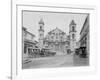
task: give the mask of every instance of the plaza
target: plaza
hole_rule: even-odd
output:
[[[41,68],[50,68],[59,67],[57,68],[62,67],[78,67],[85,66],[89,66],[88,58],[80,58],[79,56],[65,55],[60,55],[51,57],[40,58],[36,58],[28,59],[31,61],[27,63],[23,63],[23,69],[28,69]]]

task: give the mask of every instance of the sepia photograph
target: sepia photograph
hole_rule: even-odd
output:
[[[22,69],[26,69],[43,68],[47,68],[66,67],[89,66],[89,53],[90,55],[89,48],[89,27],[89,14],[87,13],[79,13],[65,12],[39,11],[23,10],[22,13],[22,51]]]

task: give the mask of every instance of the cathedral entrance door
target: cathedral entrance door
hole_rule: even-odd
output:
[[[59,44],[56,44],[55,46],[55,50],[58,51],[59,51]]]

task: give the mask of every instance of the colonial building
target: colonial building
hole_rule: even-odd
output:
[[[72,20],[69,26],[69,30],[70,42],[70,48],[72,52],[74,52],[76,47],[76,22],[75,24],[74,20]]]
[[[28,57],[30,52],[29,51],[30,48],[34,48],[36,44],[36,41],[34,39],[35,35],[27,31],[28,30],[24,27],[22,27],[22,32],[23,42],[22,40],[23,46],[23,57]]]
[[[44,22],[42,18],[39,22],[39,45],[40,49],[43,48],[47,48],[53,51],[60,52],[56,54],[59,54],[57,55],[63,54],[67,54],[67,52],[70,48],[73,52],[74,51],[76,39],[76,35],[75,37],[76,33],[76,29],[75,31],[76,28],[76,25],[74,21],[75,20],[72,20],[69,26],[70,32],[69,30],[69,35],[66,35],[66,33],[60,29],[56,27],[56,28],[47,33],[47,34],[44,38]]]
[[[44,39],[44,44],[46,47],[47,48],[48,48],[54,51],[59,52],[58,55],[63,54],[61,53],[66,54],[67,54],[67,49],[69,49],[69,42],[68,35],[66,35],[66,33],[61,30],[57,28],[49,32],[48,33]]]
[[[87,54],[89,54],[89,14],[86,18],[80,33],[80,47],[85,47],[86,49]]]

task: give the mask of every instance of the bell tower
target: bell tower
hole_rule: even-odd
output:
[[[44,22],[42,18],[41,18],[38,24],[39,24],[39,31],[38,29],[39,33],[39,47],[40,49],[43,48],[43,44],[44,36]]]
[[[76,22],[75,24],[74,20],[72,20],[69,26],[69,30],[70,40],[70,48],[73,53],[75,51],[76,43]]]

